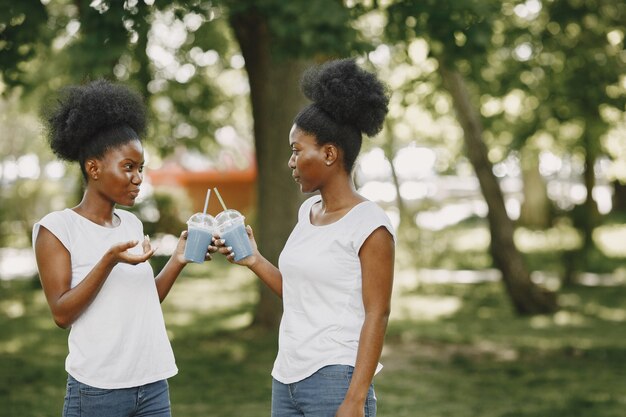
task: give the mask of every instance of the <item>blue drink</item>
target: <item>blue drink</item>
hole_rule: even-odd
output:
[[[237,261],[252,255],[252,250],[245,226],[244,221],[245,217],[235,210],[226,210],[216,216],[216,220],[219,228],[220,238],[224,240],[226,246],[232,247],[232,252],[234,252],[234,260]]]
[[[215,220],[212,216],[201,213],[197,213],[188,220],[188,234],[184,254],[185,259],[195,263],[204,263],[207,251],[212,239]]]

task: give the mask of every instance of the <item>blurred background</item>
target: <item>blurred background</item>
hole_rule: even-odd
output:
[[[288,134],[294,116],[306,103],[297,84],[304,68],[335,58],[352,57],[387,83],[391,99],[384,130],[375,138],[366,139],[353,177],[360,193],[383,206],[398,231],[394,296],[382,373],[375,378],[381,416],[621,416],[626,405],[626,95],[626,2],[611,0],[394,0],[364,1],[196,0],[163,2],[155,0],[0,0],[0,370],[0,416],[59,416],[65,388],[66,332],[54,327],[40,286],[31,245],[31,226],[48,212],[76,205],[83,194],[79,167],[59,162],[47,147],[40,115],[61,87],[103,77],[128,84],[142,93],[149,107],[150,125],[144,142],[147,164],[140,197],[133,209],[160,250],[151,261],[156,271],[165,263],[189,215],[202,209],[207,188],[217,186],[227,205],[242,211],[253,228],[262,252],[274,263],[295,222],[302,196],[290,176]],[[276,351],[276,331],[281,311],[279,300],[260,286],[249,272],[218,259],[203,265],[188,265],[163,306],[181,374],[170,380],[174,416],[263,416],[269,413],[271,365]],[[222,210],[214,197],[208,207],[213,216]]]

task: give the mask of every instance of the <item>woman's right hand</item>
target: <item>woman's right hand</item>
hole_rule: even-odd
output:
[[[214,237],[214,244],[217,248],[217,251],[226,257],[229,262],[240,265],[248,267],[252,267],[258,260],[261,256],[258,249],[253,233],[251,226],[247,225],[246,230],[250,243],[252,250],[252,255],[246,257],[238,261],[233,260],[235,255],[232,251],[232,247],[226,246],[225,241],[218,236]]]
[[[112,246],[107,252],[106,256],[110,257],[112,264],[124,263],[134,265],[145,262],[153,256],[157,248],[152,248],[148,237],[147,235],[142,243],[143,254],[135,254],[128,251],[130,249],[138,245],[140,241],[134,240],[121,243]]]

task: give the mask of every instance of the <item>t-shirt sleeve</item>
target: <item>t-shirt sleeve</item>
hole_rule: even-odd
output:
[[[33,226],[32,240],[34,248],[39,231],[42,226],[49,230],[62,244],[69,252],[71,243],[69,229],[67,225],[66,220],[61,212],[51,212]]]
[[[366,240],[374,231],[380,227],[383,227],[387,229],[391,235],[394,242],[396,241],[396,234],[394,228],[385,212],[374,202],[367,202],[364,206],[360,213],[359,212],[358,220],[354,226],[353,242],[355,251],[357,254]]]

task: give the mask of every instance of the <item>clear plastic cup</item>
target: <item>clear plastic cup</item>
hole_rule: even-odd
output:
[[[197,213],[192,215],[187,222],[188,228],[188,234],[185,248],[184,257],[188,260],[195,263],[203,263],[205,260],[207,251],[212,239],[214,231],[216,230],[216,220],[213,216],[203,213]]]
[[[216,216],[217,229],[221,239],[225,240],[225,246],[232,247],[232,252],[234,252],[234,260],[238,261],[252,255],[252,249],[245,225],[245,217],[238,211],[232,209],[228,209],[223,211]]]

